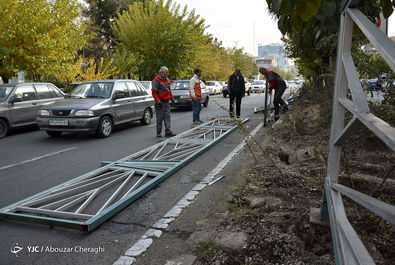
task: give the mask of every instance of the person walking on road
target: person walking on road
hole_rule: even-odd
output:
[[[152,82],[152,95],[155,100],[156,122],[157,137],[159,138],[163,136],[161,135],[162,129],[162,124],[164,121],[165,127],[165,136],[170,137],[177,135],[173,133],[170,128],[170,100],[173,100],[173,96],[170,87],[170,79],[166,77],[168,76],[169,72],[168,67],[162,66],[159,71],[159,75],[155,77],[155,78]]]
[[[273,102],[275,111],[274,116],[275,121],[279,120],[280,114],[280,107],[279,105],[283,106],[283,112],[287,112],[288,108],[286,104],[282,98],[282,96],[286,89],[286,84],[279,74],[271,70],[269,70],[263,67],[259,67],[259,72],[265,75],[266,78],[266,82],[270,83],[269,84],[269,93],[271,94],[272,90],[274,89],[275,91],[274,98]]]
[[[194,74],[194,76],[190,79],[189,84],[189,95],[192,100],[193,106],[193,125],[197,125],[203,122],[200,120],[201,102],[201,82],[200,84],[201,70],[199,69],[195,69]]]
[[[236,118],[240,118],[241,106],[241,101],[245,94],[245,81],[243,76],[242,76],[240,67],[236,67],[235,72],[231,75],[230,76],[228,80],[228,90],[230,101],[229,111],[231,117],[234,117],[234,102],[236,99]]]

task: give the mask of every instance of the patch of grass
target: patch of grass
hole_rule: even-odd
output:
[[[248,209],[249,208],[245,206],[239,207],[236,205],[232,204],[228,206],[228,211],[231,213],[239,211]]]
[[[195,254],[198,258],[200,260],[208,262],[212,260],[215,256],[219,250],[219,248],[217,248],[212,240],[209,240],[211,241],[201,243],[197,246],[195,250]]]

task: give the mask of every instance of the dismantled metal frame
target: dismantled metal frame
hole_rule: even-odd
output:
[[[4,219],[17,220],[27,222],[34,222],[83,230],[91,231],[149,191],[192,160],[213,146],[237,128],[230,118],[220,117],[214,120],[209,121],[169,139],[136,153],[114,162],[103,162],[102,167],[50,189],[8,206],[0,210],[0,217]]]
[[[336,264],[375,264],[371,257],[347,218],[342,199],[342,194],[394,225],[395,225],[395,207],[391,205],[339,184],[338,179],[342,145],[360,126],[365,126],[384,142],[390,149],[395,150],[395,129],[388,124],[371,113],[368,106],[351,54],[353,26],[355,23],[380,53],[391,68],[395,72],[395,44],[382,32],[363,14],[357,8],[360,1],[348,1],[342,14],[337,59],[337,68],[331,130],[328,155],[324,202],[321,211],[322,218],[329,215],[336,260]],[[346,110],[353,114],[351,121],[345,126],[345,114]],[[351,90],[352,101],[347,98],[347,89]]]

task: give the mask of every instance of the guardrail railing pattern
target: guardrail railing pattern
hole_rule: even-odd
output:
[[[176,136],[136,153],[114,162],[103,162],[102,167],[50,189],[8,206],[0,210],[0,218],[5,219],[47,224],[53,226],[59,226],[89,231],[93,230],[108,219],[126,207],[201,154],[213,146],[237,128],[229,118],[220,117],[184,132]]]
[[[343,203],[342,196],[345,196],[384,219],[395,226],[395,210],[394,206],[342,185],[338,184],[339,171],[342,146],[349,137],[361,126],[365,126],[386,144],[390,149],[395,150],[395,129],[388,124],[371,113],[364,94],[351,54],[353,30],[354,24],[358,26],[392,69],[395,72],[395,44],[382,32],[362,13],[357,8],[360,1],[348,1],[342,13],[337,56],[337,68],[330,138],[327,165],[327,173],[325,183],[325,194],[324,203],[321,209],[321,216],[329,215],[336,260],[336,264],[375,264],[359,237],[348,220]],[[353,117],[345,126],[345,116],[346,111],[352,113]],[[351,93],[352,100],[347,99],[348,88]],[[327,202],[328,208],[324,207]]]

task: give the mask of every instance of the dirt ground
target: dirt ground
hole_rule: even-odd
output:
[[[309,219],[311,209],[321,207],[326,166],[326,159],[329,134],[329,121],[324,119],[329,115],[323,115],[321,107],[304,101],[295,103],[292,109],[282,116],[280,120],[260,131],[254,138],[249,141],[245,152],[249,152],[253,159],[236,173],[234,183],[225,192],[228,196],[223,197],[207,219],[199,223],[197,231],[191,237],[202,237],[208,230],[216,236],[206,236],[207,240],[195,240],[195,254],[198,258],[195,264],[335,264],[330,227],[311,223]],[[356,138],[346,144],[341,164],[340,183],[394,205],[395,201],[394,193],[395,183],[393,168],[395,163],[394,154],[381,143],[377,138],[363,130]],[[393,226],[348,200],[344,199],[349,219],[377,264],[395,264],[395,230]]]

